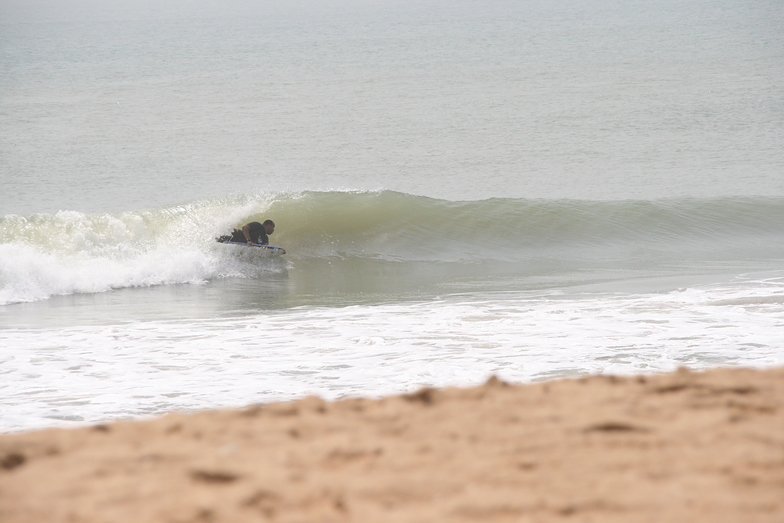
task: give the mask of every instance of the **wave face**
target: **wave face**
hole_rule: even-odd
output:
[[[0,304],[46,299],[52,295],[103,291],[115,288],[198,282],[227,277],[254,277],[291,268],[318,271],[331,264],[332,268],[323,278],[335,277],[335,264],[354,272],[382,265],[394,266],[400,272],[428,266],[443,279],[467,271],[486,277],[606,268],[657,269],[688,265],[696,269],[705,264],[728,264],[739,267],[773,264],[784,257],[784,199],[746,198],[610,201],[496,199],[454,202],[395,192],[306,191],[203,199],[184,205],[116,214],[87,214],[71,211],[27,216],[9,215],[0,218]],[[284,246],[288,252],[284,265],[244,258],[216,245],[213,238],[246,221],[273,218],[278,227],[270,243]]]
[[[705,250],[745,252],[751,244],[759,248],[758,255],[770,255],[770,240],[782,238],[781,221],[784,217],[784,200],[756,198],[689,199],[652,201],[607,201],[492,199],[479,201],[453,202],[387,191],[371,193],[303,193],[275,204],[269,208],[287,224],[280,231],[291,246],[312,256],[324,255],[371,256],[403,261],[411,260],[481,262],[485,259],[519,261],[542,255],[608,254],[607,248],[629,253],[629,249],[643,249],[648,254],[658,253],[680,258],[684,252],[697,253]]]

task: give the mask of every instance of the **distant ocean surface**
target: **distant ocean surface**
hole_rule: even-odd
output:
[[[0,431],[13,431],[298,398],[312,393],[328,399],[392,394],[422,387],[478,384],[492,375],[519,382],[601,373],[628,374],[729,366],[784,365],[784,25],[784,5],[779,0],[527,1],[233,1],[0,0]],[[278,224],[270,242],[288,250],[282,259],[257,258],[250,248],[219,245],[213,239],[244,223],[270,218]]]

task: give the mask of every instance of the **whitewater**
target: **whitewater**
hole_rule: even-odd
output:
[[[284,6],[262,1],[94,4],[68,0],[0,1],[0,431],[15,431],[318,396],[380,396],[429,387],[474,385],[494,375],[516,383],[593,374],[634,374],[728,366],[766,367],[784,364],[784,95],[779,80],[784,74],[784,11],[778,1],[616,2],[426,2],[328,3],[299,0]],[[267,219],[278,224],[270,242],[287,250],[280,259],[260,259],[214,239],[245,223]]]

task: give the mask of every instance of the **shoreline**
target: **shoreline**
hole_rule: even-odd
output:
[[[0,435],[0,520],[9,523],[35,521],[167,522],[322,521],[392,522],[437,521],[784,521],[784,366],[770,369],[726,368],[624,377],[600,376],[512,385],[493,378],[480,387],[435,389],[377,399],[349,399],[331,402],[312,397],[296,401],[188,414],[172,413],[149,420],[120,421],[80,428],[56,428]]]

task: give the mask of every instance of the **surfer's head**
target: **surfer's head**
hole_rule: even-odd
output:
[[[275,228],[275,225],[273,221],[268,219],[269,220],[264,221],[263,224],[262,224],[267,235],[269,235],[273,233]]]

